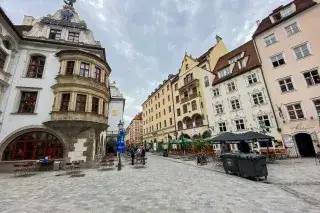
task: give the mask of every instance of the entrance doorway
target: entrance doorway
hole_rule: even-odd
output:
[[[314,157],[315,155],[315,150],[313,144],[312,139],[310,135],[311,134],[303,133],[299,133],[295,135],[295,138],[298,149],[301,156],[302,157]]]

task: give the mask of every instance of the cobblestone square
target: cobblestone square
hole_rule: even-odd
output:
[[[115,212],[145,213],[202,212],[223,212],[227,213],[236,212],[259,212],[266,213],[283,212],[287,213],[298,212],[319,212],[319,184],[312,178],[304,181],[290,180],[291,175],[295,176],[300,172],[293,168],[290,174],[290,165],[269,165],[270,177],[270,184],[253,181],[211,170],[209,165],[205,167],[197,167],[191,163],[175,162],[170,159],[157,156],[149,155],[146,168],[134,168],[126,161],[123,170],[119,172],[115,169],[110,171],[99,171],[95,169],[85,170],[86,176],[79,178],[69,178],[69,176],[55,176],[56,172],[45,172],[28,178],[15,178],[8,174],[0,174],[0,213],[7,213],[63,212],[78,213],[96,213]],[[276,170],[284,172],[282,181],[274,175]],[[318,169],[315,175],[319,174],[319,167],[314,167]],[[300,177],[304,178],[305,174],[300,173]],[[303,165],[303,162],[295,165]],[[277,178],[278,182],[272,182]]]

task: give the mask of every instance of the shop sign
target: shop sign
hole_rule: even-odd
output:
[[[308,131],[316,129],[314,128],[316,127],[311,125],[309,126],[310,125],[305,125],[302,123],[298,123],[298,124],[292,127],[291,129],[295,131]]]

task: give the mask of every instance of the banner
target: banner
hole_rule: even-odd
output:
[[[124,153],[125,151],[125,132],[123,128],[122,131],[121,129],[118,138],[117,136],[116,151],[120,153]]]

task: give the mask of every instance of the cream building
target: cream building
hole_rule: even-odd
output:
[[[220,58],[213,72],[215,76],[211,90],[211,103],[208,103],[209,112],[208,114],[210,126],[212,127],[213,133],[215,135],[225,132],[243,133],[249,131],[255,131],[260,132],[265,130],[268,135],[272,136],[281,141],[281,137],[278,131],[278,124],[275,118],[267,90],[266,89],[261,69],[261,64],[259,60],[258,55],[255,49],[254,43],[251,39],[250,41],[229,52]],[[259,147],[266,147],[267,144],[260,142],[260,146],[257,145],[252,148],[258,151]],[[229,146],[232,152],[238,150],[236,143]],[[219,145],[215,147],[219,150]]]
[[[267,17],[262,20],[253,36],[261,60],[263,72],[273,105],[283,139],[292,156],[314,156],[316,152],[320,152],[320,79],[319,75],[320,57],[320,39],[319,41],[320,27],[319,23],[320,17],[320,1],[310,0],[296,0],[284,6],[281,6],[276,9]]]
[[[197,137],[201,134],[210,129],[208,124],[207,107],[207,99],[206,95],[209,94],[210,88],[213,78],[213,74],[209,71],[212,70],[221,56],[228,52],[221,38],[217,36],[215,45],[198,58],[194,58],[190,55],[185,55],[182,61],[178,74],[169,76],[148,98],[142,105],[143,109],[144,135],[144,141],[147,143],[162,142],[166,143],[171,139],[177,139],[183,134],[188,138]]]

